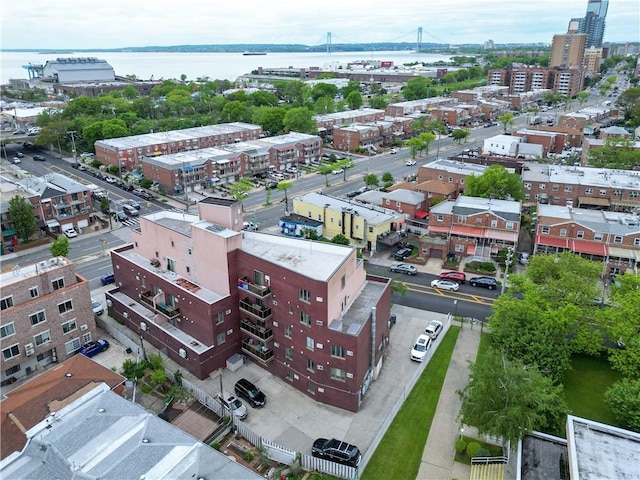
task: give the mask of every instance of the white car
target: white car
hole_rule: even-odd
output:
[[[93,298],[91,298],[92,308],[94,314],[99,316],[103,314],[104,312],[104,308],[100,302]]]
[[[284,170],[288,173],[292,174],[296,174],[298,172],[297,167],[289,167]]]
[[[433,288],[451,291],[458,291],[459,289],[459,284],[455,282],[447,280],[438,279],[431,281],[431,287]]]
[[[390,150],[390,154],[395,154],[397,153],[397,149],[393,148]]]
[[[339,174],[344,173],[344,169],[340,168],[338,169],[336,169],[332,171],[332,174],[336,175]]]
[[[106,179],[106,182],[112,184],[116,183],[117,179],[113,177],[108,176]]]
[[[14,158],[13,156],[13,164],[19,164],[21,163],[21,159],[19,157],[15,156]]]
[[[217,397],[221,404],[224,409],[230,414],[243,421],[247,416],[248,412],[246,407],[238,398],[231,394],[226,392],[223,392],[217,396]]]
[[[425,329],[425,334],[431,338],[432,340],[436,340],[443,328],[443,324],[441,322],[434,320],[432,320]]]
[[[260,228],[259,227],[258,224],[252,222],[248,222],[246,221],[244,222],[243,223],[243,230],[256,231]]]
[[[78,236],[78,235],[77,231],[73,228],[68,228],[63,231],[63,233],[69,238],[73,238]]]
[[[414,160],[407,160],[405,163],[406,166],[412,166],[416,165],[417,162]]]
[[[430,337],[426,335],[420,335],[415,342],[411,350],[410,357],[412,361],[422,362],[426,356],[428,351],[431,346],[432,341]]]

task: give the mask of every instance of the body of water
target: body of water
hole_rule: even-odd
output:
[[[292,68],[323,67],[332,64],[363,60],[393,61],[396,67],[406,63],[417,62],[431,63],[438,61],[449,61],[449,55],[417,53],[409,51],[388,51],[382,52],[298,53],[269,53],[264,56],[245,56],[240,53],[190,53],[146,52],[142,53],[126,52],[95,52],[76,54],[42,54],[31,52],[0,52],[0,83],[5,84],[11,78],[28,78],[27,70],[21,65],[34,64],[42,64],[60,57],[94,57],[105,60],[111,65],[118,76],[134,75],[141,80],[178,79],[184,74],[190,80],[207,77],[212,80],[219,79],[233,80],[260,67],[271,68]]]

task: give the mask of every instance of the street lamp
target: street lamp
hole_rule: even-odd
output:
[[[455,300],[453,301],[454,305],[454,321],[457,317],[457,310],[458,300]]]
[[[513,248],[509,246],[507,253],[505,261],[505,268],[501,289],[501,294],[504,294],[506,283],[508,276],[508,271],[509,267],[512,263],[514,252]]]

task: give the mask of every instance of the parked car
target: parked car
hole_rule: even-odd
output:
[[[292,174],[297,174],[298,170],[297,167],[289,167],[285,169],[286,172]]]
[[[125,212],[121,210],[120,211],[116,211],[115,216],[116,219],[121,222],[125,221],[129,218]]]
[[[93,298],[91,298],[92,308],[94,314],[97,315],[102,315],[104,312],[104,308],[100,302]]]
[[[462,272],[454,271],[448,271],[446,272],[441,272],[440,277],[441,279],[453,281],[459,283],[465,283],[466,279],[466,275]]]
[[[402,248],[398,250],[394,253],[394,258],[397,260],[404,260],[412,254],[413,250],[412,248]]]
[[[141,206],[138,202],[132,199],[129,199],[124,202],[127,204],[138,210],[140,210]]]
[[[20,130],[16,130],[13,134],[14,135],[23,135],[27,133],[25,130],[24,130],[18,129]]]
[[[436,340],[443,328],[443,324],[441,322],[434,320],[432,320],[425,329],[425,334],[431,338],[432,340]]]
[[[33,155],[33,160],[36,161],[46,161],[46,158],[44,156],[40,155]]]
[[[23,158],[24,156],[25,155],[21,152],[16,152],[15,156],[19,158]]]
[[[529,262],[529,260],[530,256],[528,252],[521,252],[520,254],[519,263],[523,265],[527,265]]]
[[[247,417],[248,413],[246,407],[238,398],[231,394],[223,391],[221,395],[220,393],[217,397],[221,404],[224,409],[230,414],[241,420],[243,420]]]
[[[416,340],[411,350],[410,356],[411,360],[421,362],[423,361],[430,347],[432,342],[431,338],[427,335],[421,333]]]
[[[101,276],[101,284],[104,286],[113,283],[115,283],[115,276],[113,272],[110,273],[106,274],[105,274]]]
[[[244,221],[243,224],[243,230],[256,231],[260,228],[259,227],[258,224],[252,222]]]
[[[78,235],[77,231],[73,228],[68,228],[63,231],[63,233],[69,238],[73,238],[78,236]]]
[[[395,154],[397,153],[397,149],[395,148],[391,148],[390,150],[390,154]]]
[[[458,283],[453,281],[440,279],[436,279],[431,282],[431,287],[433,288],[451,291],[458,291],[459,287]]]
[[[497,288],[497,282],[495,278],[483,276],[478,277],[474,277],[469,279],[469,283],[474,287],[478,286],[481,287],[487,288],[491,290]]]
[[[418,272],[416,267],[415,266],[404,263],[395,263],[390,266],[390,271],[396,273],[403,273],[409,275],[416,275]]]
[[[361,453],[357,446],[352,445],[346,442],[335,439],[318,438],[314,441],[311,452],[314,457],[321,458],[352,467],[357,467],[361,460]]]
[[[252,383],[246,379],[242,378],[235,384],[234,389],[237,396],[245,398],[251,406],[255,408],[264,406],[266,402],[266,397],[263,392],[259,389]]]
[[[405,163],[406,166],[412,166],[416,165],[417,162],[414,160],[407,160]]]
[[[347,198],[353,198],[359,195],[361,193],[357,191],[350,191],[352,192],[348,192],[346,195]]]
[[[338,169],[336,169],[332,171],[332,175],[333,174],[335,175],[344,173],[344,169],[340,168]]]
[[[17,156],[14,156],[13,159],[12,163],[15,164],[19,164],[21,163],[21,159]]]
[[[270,181],[265,184],[265,189],[269,190],[270,189],[276,189],[278,186],[278,182],[274,181]]]
[[[121,206],[123,210],[126,215],[134,217],[139,215],[139,214],[138,210],[131,205],[127,203],[126,203]]]
[[[87,342],[80,348],[79,353],[88,357],[92,357],[103,351],[108,349],[110,345],[107,340],[98,339],[100,340]]]

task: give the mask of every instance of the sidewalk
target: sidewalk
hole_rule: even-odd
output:
[[[460,427],[457,417],[461,403],[456,391],[464,388],[468,379],[468,361],[475,361],[481,335],[479,326],[471,324],[463,324],[455,346],[439,399],[435,414],[424,450],[419,472],[415,480],[448,480],[452,479],[465,480],[470,478],[471,470],[470,466],[454,462],[455,450],[455,443],[461,434]],[[473,428],[467,427],[469,433],[473,434]]]

